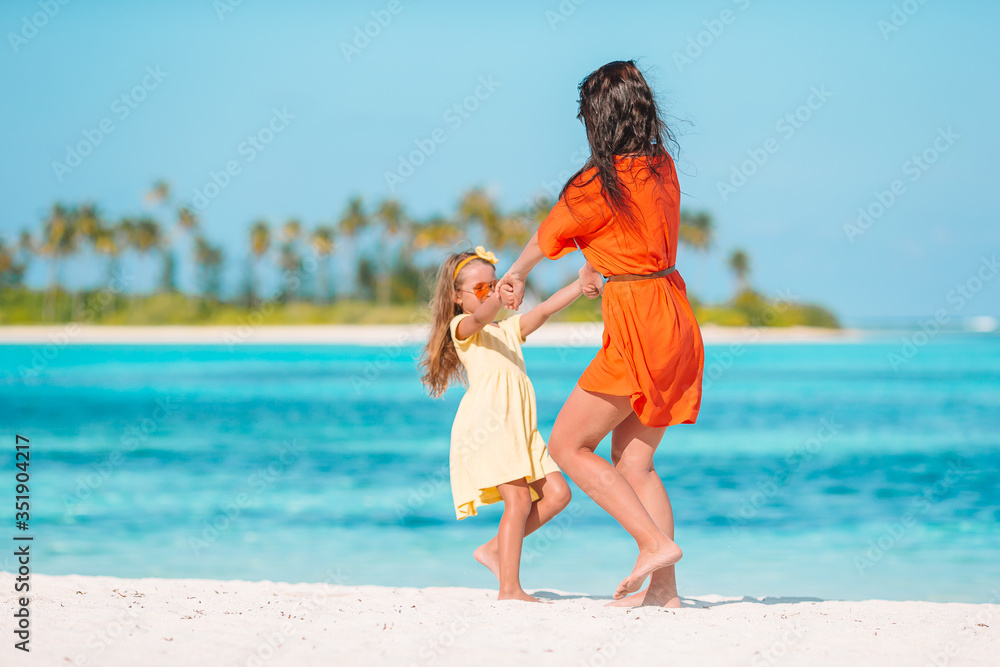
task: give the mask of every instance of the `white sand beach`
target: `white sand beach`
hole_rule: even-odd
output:
[[[736,599],[705,595],[685,599],[680,610],[606,608],[606,599],[561,593],[535,592],[552,603],[496,602],[494,591],[459,588],[401,588],[260,582],[31,575],[30,654],[13,649],[11,610],[16,608],[11,573],[0,574],[5,643],[3,664],[128,666],[191,665],[470,665],[487,661],[501,665],[795,665],[995,665],[1000,651],[1000,605],[878,601],[853,602],[787,598]]]
[[[428,328],[424,325],[270,325],[194,326],[180,325],[158,326],[130,326],[66,324],[62,325],[0,325],[0,344],[68,345],[73,344],[350,344],[377,345],[417,345],[426,340]],[[705,344],[760,343],[831,343],[856,342],[863,339],[867,332],[856,329],[829,329],[799,326],[787,327],[725,327],[714,325],[702,325],[702,333]],[[529,344],[551,346],[600,346],[603,324],[599,322],[549,323],[528,337]]]

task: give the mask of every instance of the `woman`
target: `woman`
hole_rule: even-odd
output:
[[[602,314],[605,325],[601,350],[585,371],[558,416],[548,443],[550,454],[560,468],[631,534],[640,550],[635,566],[615,591],[613,605],[628,606],[639,604],[680,607],[673,566],[683,554],[673,540],[673,517],[669,498],[652,462],[667,425],[696,422],[701,402],[704,351],[701,333],[686,295],[686,284],[674,267],[679,229],[679,189],[675,168],[663,140],[673,140],[657,109],[653,94],[634,62],[615,61],[597,69],[580,83],[579,117],[585,125],[592,154],[585,165],[566,183],[554,207],[496,289],[506,308],[518,308],[523,298],[525,277],[543,257],[557,259],[579,247],[589,262],[580,273],[583,284],[600,285],[604,274],[608,281],[603,291]],[[607,433],[612,432],[612,465],[593,452]],[[651,574],[649,588],[635,596],[625,597],[637,591]]]

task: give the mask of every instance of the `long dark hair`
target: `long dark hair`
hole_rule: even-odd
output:
[[[647,156],[651,158],[664,158],[668,156],[667,142],[676,149],[677,143],[669,128],[661,118],[653,92],[633,60],[608,63],[588,75],[579,85],[579,112],[577,117],[584,122],[591,154],[587,161],[564,185],[558,197],[563,198],[571,186],[581,187],[590,183],[595,178],[600,178],[602,195],[615,214],[634,222],[626,186],[622,182],[615,165],[616,156]],[[663,159],[648,159],[649,170],[659,178]],[[596,168],[594,175],[585,181],[579,181],[581,175],[592,168]]]

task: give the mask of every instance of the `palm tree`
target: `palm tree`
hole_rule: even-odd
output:
[[[251,308],[256,302],[257,282],[256,278],[257,268],[262,258],[266,255],[270,248],[271,242],[271,235],[268,223],[264,220],[258,220],[252,226],[250,233],[251,252],[253,257],[253,263],[250,270],[249,291],[249,300]]]
[[[31,261],[38,249],[37,243],[28,230],[24,229],[20,232],[16,248],[18,257],[17,264],[22,267],[20,278],[22,278],[27,271]]]
[[[679,241],[688,245],[699,252],[707,252],[712,246],[714,239],[714,226],[710,215],[706,212],[692,213],[686,210],[680,210]]]
[[[435,216],[426,222],[414,226],[413,248],[419,250],[434,247],[448,246],[458,242],[462,236],[462,229],[453,222],[441,216]]]
[[[458,223],[464,226],[478,222],[482,227],[489,245],[492,250],[500,251],[507,241],[503,232],[502,223],[503,218],[494,201],[482,188],[475,188],[466,192],[461,198],[458,205],[457,218]]]
[[[18,281],[16,277],[18,270],[15,260],[13,247],[8,247],[5,243],[3,237],[0,237],[0,287],[4,287],[8,284],[16,284]]]
[[[198,235],[194,242],[194,260],[197,268],[198,276],[197,282],[203,299],[207,297],[217,300],[220,292],[220,271],[223,260],[222,249],[218,246],[212,246],[202,235]]]
[[[148,191],[145,198],[147,202],[153,205],[158,205],[169,201],[171,193],[170,185],[166,181],[161,179],[154,183],[153,187]]]
[[[747,278],[750,271],[748,255],[742,249],[736,249],[731,253],[727,262],[728,267],[734,274],[737,280],[737,294],[742,293],[748,287]]]
[[[189,232],[197,228],[199,224],[199,220],[196,214],[187,206],[182,206],[178,208],[177,215],[177,226],[182,229]]]
[[[302,258],[298,246],[298,241],[301,235],[302,227],[301,223],[295,219],[289,219],[283,226],[281,232],[282,244],[280,248],[279,264],[284,274],[284,280],[282,288],[282,298],[286,300],[294,300],[297,295],[297,286],[301,286]]]
[[[320,269],[317,275],[317,280],[321,289],[316,289],[316,296],[318,300],[322,294],[323,302],[330,302],[332,295],[329,284],[329,269],[330,259],[335,249],[334,234],[333,228],[328,226],[317,226],[311,234],[311,244],[318,261]]]
[[[97,253],[97,243],[104,226],[104,222],[100,214],[95,206],[86,202],[76,210],[76,225],[81,240],[89,244],[93,255]],[[77,307],[77,293],[74,291],[71,298],[71,318],[76,315]]]
[[[381,240],[379,246],[379,268],[376,285],[377,299],[378,303],[385,305],[391,301],[392,278],[392,267],[389,257],[389,244],[409,228],[409,221],[399,202],[394,199],[386,199],[379,204],[375,213],[375,219],[379,221],[382,229]],[[404,247],[409,244],[404,243]]]
[[[512,215],[506,215],[500,218],[497,230],[498,240],[496,248],[501,249],[510,245],[517,247],[524,247],[531,238],[537,228],[533,220],[518,213]]]
[[[96,230],[91,239],[95,253],[101,255],[108,256],[108,288],[114,284],[114,278],[117,268],[118,256],[123,248],[119,241],[120,235],[116,228],[102,225]],[[112,315],[116,308],[116,294],[112,293],[108,305]]]
[[[159,223],[151,217],[145,216],[135,221],[132,230],[131,244],[143,259],[150,251],[158,251],[161,255],[161,277],[159,288],[163,291],[169,291],[173,289],[173,264],[167,252],[167,246]]]
[[[339,219],[337,227],[338,236],[350,238],[359,269],[367,263],[363,261],[361,253],[357,251],[357,237],[370,226],[370,218],[364,208],[363,199],[359,196],[355,196],[350,199],[346,208]]]
[[[40,249],[41,254],[51,258],[51,272],[49,296],[45,309],[45,318],[54,319],[56,311],[56,301],[61,283],[61,266],[64,259],[76,252],[79,242],[79,235],[76,226],[76,214],[57,202],[52,208],[44,224],[42,245]]]

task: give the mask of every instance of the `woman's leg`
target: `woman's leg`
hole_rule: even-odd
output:
[[[654,428],[643,426],[634,412],[612,431],[612,462],[629,483],[656,524],[669,538],[674,539],[674,519],[669,497],[654,467],[653,456],[662,438],[665,427]],[[681,607],[677,591],[674,565],[653,571],[648,589],[622,600],[612,602],[610,606],[624,606],[653,605],[671,607]]]
[[[497,488],[504,502],[504,509],[498,533],[499,559],[499,576],[500,584],[498,600],[513,599],[534,601],[538,600],[524,592],[519,581],[520,560],[526,520],[531,510],[532,501],[526,480],[522,479],[498,485]]]
[[[640,553],[632,572],[619,585],[614,595],[616,600],[638,590],[647,576],[656,570],[672,565],[681,558],[682,553],[673,540],[660,529],[623,475],[594,451],[602,439],[634,412],[628,397],[616,396],[587,391],[576,386],[558,416],[549,440],[549,452],[561,469],[599,505],[615,518],[636,541]]]
[[[571,498],[571,491],[562,473],[556,472],[550,474],[543,478],[529,484],[539,496],[539,500],[533,502],[524,527],[524,536],[530,534],[549,521],[567,506]],[[499,542],[497,536],[479,547],[474,552],[475,559],[489,569],[499,580]]]

